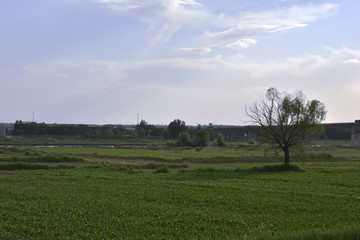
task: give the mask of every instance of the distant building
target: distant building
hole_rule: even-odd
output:
[[[0,123],[0,136],[5,136],[7,135],[7,131],[12,131],[14,128],[14,124],[10,123]]]
[[[354,128],[351,133],[351,145],[360,145],[360,120],[355,120],[355,123]]]
[[[355,122],[335,123],[327,123],[323,124],[324,128],[324,132],[321,136],[321,139],[334,140],[349,140],[351,145],[360,145],[360,120],[356,120]],[[260,140],[262,136],[262,130],[260,126],[215,126],[214,128],[215,132],[223,134],[226,140],[241,140],[246,141],[250,139]]]

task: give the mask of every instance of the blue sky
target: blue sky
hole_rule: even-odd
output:
[[[2,0],[0,4],[0,59],[1,109],[0,122],[31,121],[34,112],[36,122],[61,123],[133,124],[137,122],[137,115],[151,124],[166,124],[178,118],[191,125],[208,123],[242,125],[246,122],[245,106],[250,105],[264,95],[270,86],[291,93],[301,90],[308,99],[318,99],[326,105],[328,112],[326,122],[351,122],[360,118],[360,14],[360,1],[350,0],[300,0],[255,0],[251,1],[235,0],[28,0]]]

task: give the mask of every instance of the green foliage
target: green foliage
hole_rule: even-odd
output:
[[[215,132],[213,128],[212,129],[212,125],[210,125],[210,129],[209,127],[207,131],[209,132],[210,140],[210,141],[214,141],[215,139]]]
[[[43,123],[29,122],[24,122],[20,120],[15,122],[14,126],[14,130],[12,132],[13,135],[29,135],[44,136],[46,135],[57,136],[61,135],[66,136],[82,136],[88,138],[114,138],[125,137],[128,135],[136,134],[135,135],[140,138],[152,136],[151,137],[155,136],[160,137],[164,135],[165,129],[161,127],[157,127],[149,124],[143,119],[137,127],[134,132],[130,132],[121,126],[108,125],[98,126],[92,126],[81,124],[76,125],[74,124],[56,124],[52,125]]]
[[[188,146],[190,143],[190,135],[186,132],[183,132],[179,133],[176,144],[179,146]]]
[[[216,142],[218,146],[225,146],[226,145],[225,142],[223,134],[219,133],[217,135]]]
[[[170,123],[169,124],[167,128],[169,135],[170,138],[172,139],[176,139],[181,132],[186,132],[187,130],[186,124],[185,122],[178,119],[176,120],[175,120]]]
[[[247,144],[254,145],[256,144],[256,140],[254,139],[249,139],[247,143]]]
[[[147,137],[162,136],[164,133],[164,129],[160,127],[155,127],[154,125],[148,124],[145,120],[141,120],[139,124],[136,127],[136,132],[138,136],[138,137],[142,138],[146,136]]]
[[[265,137],[272,142],[277,144],[279,149],[284,152],[284,163],[290,163],[290,150],[300,144],[306,142],[309,135],[317,134],[320,136],[324,128],[319,124],[325,119],[326,113],[325,106],[320,102],[316,100],[306,101],[303,94],[300,92],[293,95],[286,93],[280,93],[276,88],[270,88],[262,101],[255,103],[246,110],[248,116],[254,124],[258,124],[262,127]]]
[[[177,145],[178,144],[174,141],[172,141],[170,140],[166,142],[166,146],[171,147],[176,147]]]
[[[194,138],[196,146],[208,146],[210,138],[209,132],[204,129],[200,130],[199,129],[196,133],[195,140]]]

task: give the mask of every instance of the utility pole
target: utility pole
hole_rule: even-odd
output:
[[[32,122],[35,122],[35,112],[33,110],[32,115]]]

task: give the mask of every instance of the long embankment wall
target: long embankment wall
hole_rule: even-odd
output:
[[[356,120],[355,122],[339,123],[329,123],[323,124],[324,128],[324,133],[322,136],[323,139],[345,140],[349,140],[352,145],[360,145],[360,120]],[[257,126],[219,126],[214,128],[215,132],[222,133],[227,140],[243,139],[245,142],[249,139],[257,139],[261,138],[262,134],[261,127]]]

